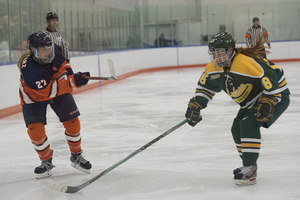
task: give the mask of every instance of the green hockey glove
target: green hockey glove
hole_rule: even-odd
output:
[[[195,97],[191,98],[188,104],[188,107],[185,116],[188,120],[188,124],[192,126],[193,127],[199,122],[202,120],[202,116],[200,114],[200,110],[202,109],[201,105],[197,102]]]
[[[274,108],[277,102],[277,100],[274,96],[270,96],[263,94],[259,97],[258,102],[258,106],[256,116],[256,120],[262,122],[266,122],[272,119],[273,117],[274,112]]]

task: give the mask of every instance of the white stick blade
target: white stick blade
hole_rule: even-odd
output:
[[[117,78],[114,67],[113,61],[110,59],[108,59],[108,63],[110,72],[112,77],[113,77],[114,80],[117,80]]]
[[[64,185],[60,183],[55,182],[55,181],[51,179],[47,181],[47,186],[52,189],[62,192],[63,192],[65,193],[67,189],[67,185]]]

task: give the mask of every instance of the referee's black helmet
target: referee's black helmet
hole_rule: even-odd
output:
[[[54,12],[48,12],[46,18],[48,24],[50,20],[51,19],[58,19],[58,15]]]

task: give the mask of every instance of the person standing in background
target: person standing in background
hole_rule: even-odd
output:
[[[62,35],[56,28],[58,25],[58,15],[54,12],[48,12],[46,18],[48,25],[48,26],[44,32],[45,33],[51,38],[52,42],[59,46],[61,49],[62,53],[64,56],[67,62],[70,63],[69,52],[68,47],[65,41],[62,36]]]
[[[165,35],[163,34],[161,34],[159,38],[154,41],[155,48],[156,47],[164,47],[168,46],[168,43],[166,39],[165,40]]]
[[[252,21],[253,22],[253,26],[249,27],[247,31],[245,36],[246,42],[247,47],[250,47],[255,46],[258,41],[260,37],[263,37],[268,46],[269,50],[271,48],[268,36],[268,33],[265,27],[261,26],[259,23],[259,18],[255,17],[254,17]],[[266,54],[264,54],[264,58],[266,58]],[[262,50],[265,51],[265,48]]]
[[[3,27],[1,25],[0,27],[0,63],[8,62],[10,61],[9,54],[9,47],[8,38],[6,33]]]

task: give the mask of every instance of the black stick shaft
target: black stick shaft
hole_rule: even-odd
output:
[[[112,78],[110,77],[95,77],[83,76],[83,78],[91,79],[96,80],[112,80]]]

